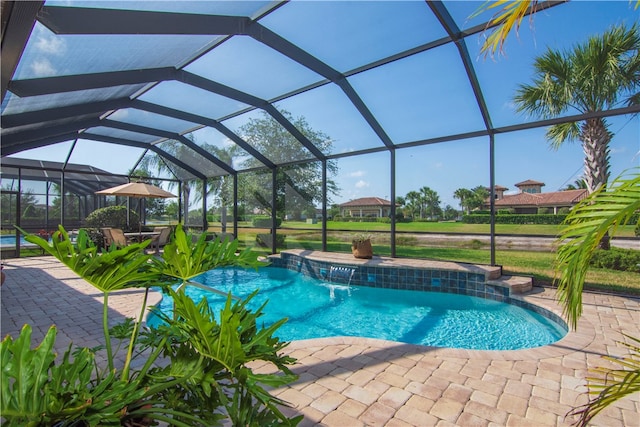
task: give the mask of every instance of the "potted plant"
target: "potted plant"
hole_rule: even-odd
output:
[[[367,233],[358,233],[353,237],[352,242],[352,252],[354,257],[364,259],[371,259],[373,256],[373,251],[371,241],[371,235]]]
[[[234,266],[257,268],[262,265],[248,249],[236,253],[238,242],[220,241],[206,242],[204,234],[194,244],[179,225],[161,259],[143,252],[150,241],[130,245],[120,249],[111,248],[101,255],[84,231],[79,232],[76,246],[72,245],[67,232],[61,227],[50,243],[36,236],[27,236],[27,240],[38,245],[61,261],[102,293],[104,302],[102,316],[104,343],[97,348],[69,347],[59,361],[55,349],[56,327],[52,326],[42,341],[33,349],[31,345],[31,326],[25,325],[17,339],[7,336],[0,344],[2,367],[0,406],[4,426],[38,425],[43,426],[146,426],[163,422],[172,426],[217,425],[228,419],[233,425],[296,425],[303,416],[288,419],[277,407],[286,403],[271,396],[264,388],[284,385],[298,378],[287,367],[296,360],[279,353],[287,344],[272,334],[287,320],[282,320],[269,327],[260,326],[258,320],[265,306],[253,311],[246,307],[253,296],[234,302],[229,294],[225,308],[214,315],[204,298],[198,302],[191,300],[183,291],[193,277],[215,267]],[[111,292],[136,287],[145,289],[145,301],[138,317],[109,328],[108,299]],[[151,286],[159,287],[174,298],[173,316],[163,316],[164,324],[156,328],[144,328],[142,323],[146,310],[146,296]],[[246,364],[255,360],[265,360],[279,369],[275,374],[255,374]],[[97,353],[107,361],[98,363]]]

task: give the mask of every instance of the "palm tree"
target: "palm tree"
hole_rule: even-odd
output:
[[[420,207],[420,195],[418,192],[414,191],[410,191],[405,195],[407,209],[408,209],[411,214],[412,219],[415,215],[415,210]]]
[[[564,191],[580,189],[587,189],[587,185],[585,180],[581,178],[576,180],[572,184],[568,184],[564,189]]]
[[[468,202],[473,196],[473,192],[471,190],[464,188],[460,188],[454,191],[453,197],[459,199],[460,201],[461,210],[466,211],[467,215],[470,210]]]
[[[471,188],[472,196],[467,200],[467,204],[470,209],[482,209],[486,204],[490,194],[487,188],[481,185]]]
[[[233,178],[229,175],[224,175],[217,178],[211,179],[208,180],[208,193],[216,194],[220,202],[221,226],[221,231],[226,233],[227,225],[227,207],[233,203]],[[209,148],[215,156],[222,161],[231,166],[233,165],[233,159],[241,153],[240,149],[237,145],[233,144],[223,148],[213,147]]]
[[[634,25],[629,29],[619,26],[614,27],[601,36],[594,36],[585,43],[577,45],[571,51],[559,52],[551,49],[535,60],[535,76],[532,84],[520,86],[514,99],[518,109],[543,118],[553,118],[575,110],[582,114],[607,110],[617,107],[622,103],[633,105],[640,103],[640,37],[638,26]],[[609,176],[609,144],[613,136],[604,118],[596,117],[577,122],[561,123],[548,128],[546,135],[552,147],[557,149],[566,141],[580,140],[585,155],[583,176],[590,194],[607,183]],[[609,235],[605,235],[601,243],[603,249],[609,249]]]
[[[428,209],[430,218],[433,219],[438,214],[440,209],[439,204],[440,204],[440,200],[439,196],[436,191],[427,186],[420,188],[421,206],[424,206],[424,210]]]
[[[556,269],[559,300],[563,307],[564,313],[573,329],[577,328],[577,322],[582,313],[582,293],[589,262],[601,239],[610,232],[613,234],[618,226],[626,224],[640,208],[640,168],[636,168],[636,172],[616,178],[608,187],[601,187],[573,208],[565,220],[565,226],[558,238],[558,242],[564,242],[559,247],[556,259]],[[631,352],[628,357],[619,358],[605,357],[622,369],[600,368],[595,369],[596,376],[589,379],[589,394],[596,396],[585,405],[571,412],[580,416],[578,426],[586,426],[595,415],[611,403],[623,397],[640,391],[640,342],[637,338],[627,337],[637,344],[624,344]]]
[[[198,179],[193,179],[189,176],[180,176],[182,171],[176,166],[170,166],[160,155],[153,153],[148,153],[143,159],[134,173],[147,171],[152,169],[156,169],[158,173],[167,173],[180,179],[182,193],[183,209],[183,221],[187,225],[189,217],[189,204],[192,194],[195,202],[199,201],[211,194],[217,192],[223,197],[222,193],[229,194],[227,190],[229,179],[207,178],[207,194],[204,194],[202,180]],[[178,141],[172,140],[168,140],[163,145],[163,149],[175,157],[184,161],[188,164],[198,164],[199,160],[198,155],[190,148]],[[230,164],[236,151],[234,146],[227,149],[221,149],[210,144],[206,143],[198,144],[203,149],[213,154],[226,163]],[[193,134],[189,134],[185,136],[193,142],[196,142]],[[174,188],[177,182],[173,181],[169,183],[169,188]]]
[[[514,99],[519,111],[523,111],[545,119],[557,117],[565,113],[575,111],[583,114],[607,110],[617,107],[622,103],[635,106],[640,99],[640,42],[639,26],[635,25],[628,29],[618,25],[601,36],[594,36],[585,43],[577,45],[570,51],[560,52],[550,49],[535,60],[535,76],[532,84],[520,86]],[[558,149],[565,141],[580,140],[585,154],[584,177],[589,193],[606,184],[609,177],[609,144],[613,136],[604,118],[592,118],[581,121],[557,124],[550,127],[546,135],[553,148]]]

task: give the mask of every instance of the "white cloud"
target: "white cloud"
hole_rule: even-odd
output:
[[[365,172],[361,170],[359,171],[352,172],[347,175],[350,177],[361,177],[367,174]]]
[[[366,188],[370,186],[370,183],[366,181],[362,180],[359,180],[355,185],[356,188]]]
[[[66,51],[66,46],[64,40],[58,37],[54,36],[47,36],[43,35],[38,37],[35,43],[35,49],[41,53],[53,55],[60,55]]]
[[[52,64],[51,64],[49,60],[45,59],[40,59],[35,61],[31,65],[31,69],[33,73],[34,77],[46,77],[50,76],[55,75],[56,71]]]

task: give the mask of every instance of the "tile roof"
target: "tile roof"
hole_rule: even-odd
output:
[[[529,179],[515,184],[516,188],[517,187],[525,185],[538,185],[542,186],[546,185],[542,182],[537,181]]]
[[[359,206],[391,206],[391,202],[387,200],[377,197],[365,197],[363,198],[359,198],[339,205],[340,207]]]
[[[538,206],[569,205],[574,204],[585,198],[588,193],[586,189],[578,189],[576,190],[571,190],[554,192],[530,194],[531,193],[520,193],[513,195],[506,195],[501,199],[495,201],[495,206],[514,206],[533,205]]]

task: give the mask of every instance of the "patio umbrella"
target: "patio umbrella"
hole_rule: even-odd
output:
[[[96,192],[96,194],[106,195],[123,196],[142,198],[148,197],[153,198],[166,198],[177,197],[177,196],[156,186],[142,182],[134,182],[130,183],[124,184],[118,186],[102,190]]]
[[[133,182],[106,189],[95,192],[95,194],[105,195],[122,196],[141,198],[168,198],[177,197],[177,196],[156,186],[142,182]],[[139,238],[141,241],[141,220],[139,222]],[[142,208],[140,205],[140,220],[142,219]]]

